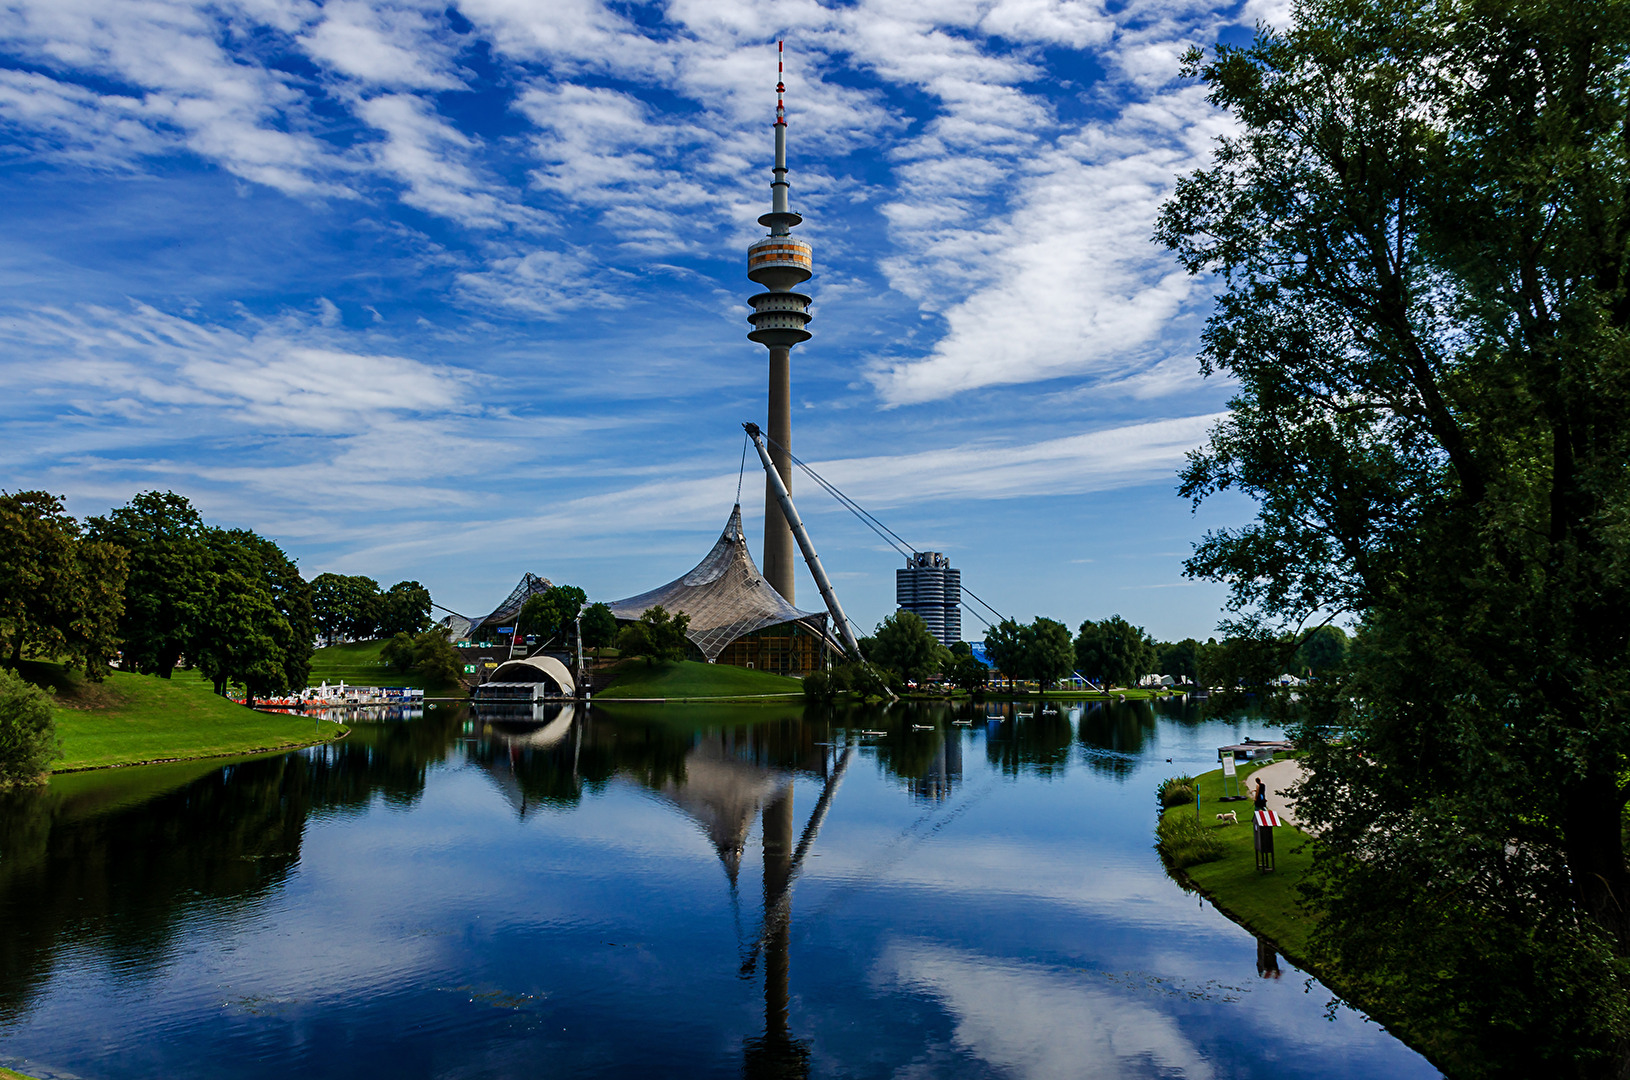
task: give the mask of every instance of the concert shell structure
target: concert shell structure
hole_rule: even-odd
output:
[[[618,621],[635,622],[646,611],[659,605],[671,615],[683,612],[690,617],[687,635],[695,654],[690,658],[799,676],[824,667],[828,648],[834,647],[828,627],[828,614],[798,610],[785,600],[759,572],[746,545],[739,503],[714,547],[700,563],[686,575],[656,589],[609,604]]]

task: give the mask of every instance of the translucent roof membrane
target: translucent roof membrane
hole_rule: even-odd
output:
[[[760,574],[750,554],[743,531],[740,506],[736,505],[720,538],[704,559],[686,575],[660,587],[609,605],[617,620],[637,620],[646,610],[659,605],[671,614],[682,612],[690,617],[687,635],[710,663],[715,660],[731,642],[754,631],[781,624],[797,622],[817,637],[829,640],[826,613],[805,612],[790,605]]]

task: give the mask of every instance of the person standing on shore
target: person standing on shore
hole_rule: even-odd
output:
[[[1259,778],[1255,780],[1254,807],[1258,811],[1267,809],[1267,794],[1265,783]]]

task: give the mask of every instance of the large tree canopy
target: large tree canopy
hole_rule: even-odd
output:
[[[921,617],[913,612],[902,610],[887,617],[877,626],[871,658],[874,662],[898,672],[907,681],[920,681],[941,669],[949,661],[949,652],[932,634]]]
[[[171,492],[148,491],[137,495],[128,503],[105,516],[87,519],[90,538],[122,548],[128,555],[128,577],[124,586],[124,604],[118,627],[126,665],[142,673],[169,678],[192,642],[196,628],[213,595],[210,574],[213,560],[202,519],[186,498]]]
[[[1230,415],[1186,469],[1184,492],[1196,499],[1232,487],[1259,501],[1253,525],[1208,535],[1188,564],[1192,574],[1229,582],[1239,624],[1270,637],[1345,611],[1364,629],[1327,707],[1354,737],[1314,751],[1300,815],[1320,832],[1318,948],[1387,1016],[1436,1015],[1465,1034],[1445,1056],[1467,1075],[1532,1075],[1564,1065],[1576,1075],[1630,1074],[1630,884],[1622,832],[1630,772],[1630,468],[1630,4],[1307,0],[1295,5],[1291,29],[1188,61],[1235,123],[1210,166],[1181,181],[1156,230],[1190,270],[1220,275],[1217,308],[1203,336],[1202,365],[1238,381]]]
[[[207,537],[213,557],[211,574],[212,596],[198,624],[191,650],[204,674],[214,682],[219,693],[225,693],[229,681],[243,685],[248,700],[287,692],[306,685],[315,632],[310,584],[304,581],[295,565],[275,543],[246,530],[211,530]]]
[[[522,607],[518,620],[518,633],[535,635],[546,646],[552,639],[559,648],[570,647],[575,631],[575,621],[584,608],[587,596],[581,588],[568,585],[554,585],[544,592],[529,596]]]
[[[1114,685],[1126,687],[1134,686],[1142,675],[1149,674],[1156,658],[1154,646],[1143,628],[1135,626],[1117,614],[1096,622],[1089,620],[1082,622],[1074,644],[1074,658],[1083,676],[1096,680],[1106,689]]]
[[[88,677],[99,681],[108,671],[108,660],[117,652],[127,568],[125,551],[111,544],[82,536],[79,523],[67,514],[59,498],[39,490],[11,494],[0,490],[0,642],[7,643],[10,662],[15,669],[27,647],[46,657],[63,657],[82,666]]]

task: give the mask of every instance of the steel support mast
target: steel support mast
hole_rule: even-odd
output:
[[[743,423],[744,429],[755,445],[766,473],[769,484],[775,494],[781,510],[830,614],[835,622],[845,648],[855,658],[861,657],[860,649],[832,586],[792,501],[790,494],[777,469],[760,429],[755,423]]]

